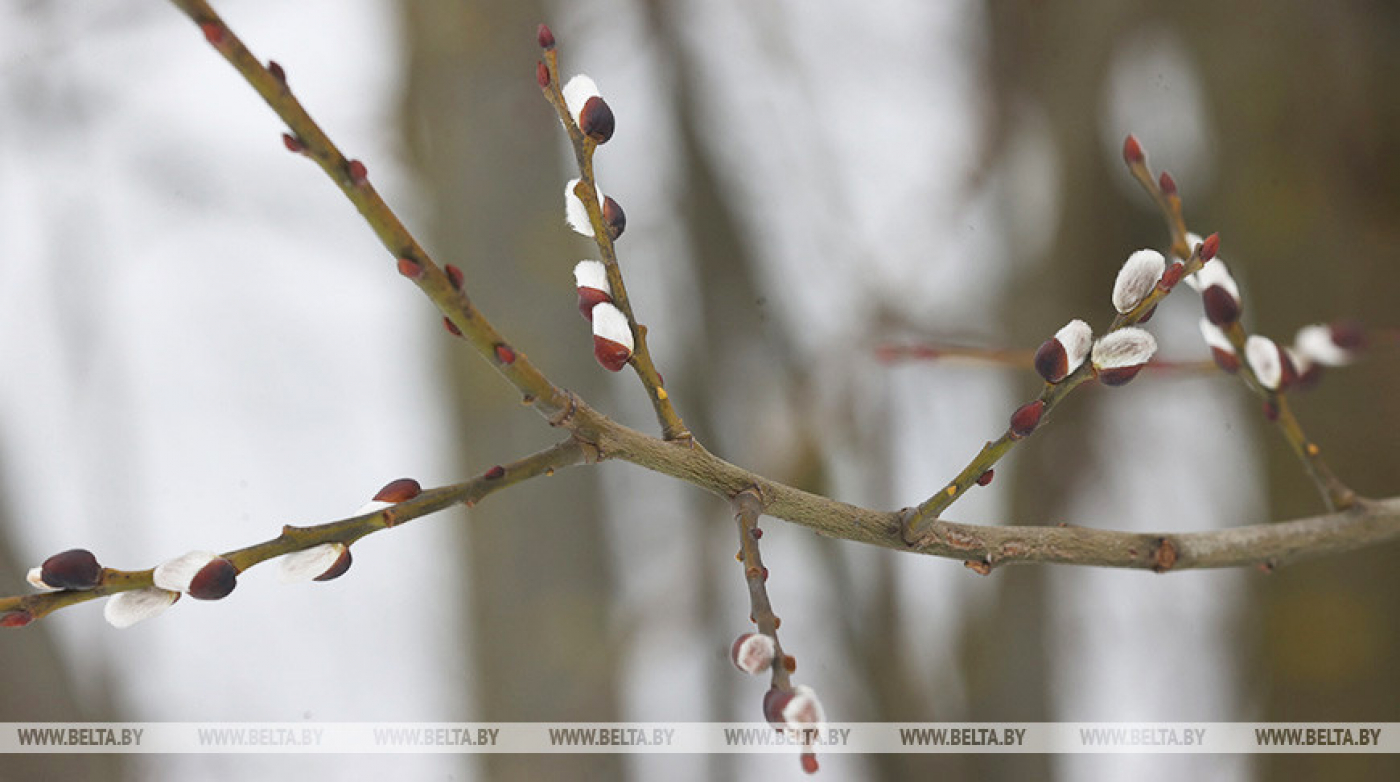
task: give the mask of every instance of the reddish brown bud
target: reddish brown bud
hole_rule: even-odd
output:
[[[352,563],[352,556],[349,548],[347,545],[333,564],[324,572],[320,575],[313,578],[314,581],[323,582],[333,580],[343,575],[348,570]]]
[[[1234,295],[1223,286],[1218,284],[1211,286],[1201,293],[1206,317],[1212,324],[1222,328],[1234,323],[1240,318],[1240,302]]]
[[[207,562],[191,579],[188,592],[193,598],[201,600],[216,600],[224,598],[234,590],[238,572],[233,563],[224,558],[220,557]]]
[[[506,471],[504,467],[500,465],[496,465],[491,468],[484,474],[484,478],[488,480],[496,480],[504,477]]]
[[[1220,348],[1212,346],[1211,349],[1213,359],[1215,363],[1221,370],[1232,374],[1238,371],[1240,364],[1238,357],[1235,353],[1226,351]]]
[[[1145,159],[1144,153],[1140,144],[1134,135],[1129,134],[1124,141],[1122,152],[1125,162],[1130,166],[1143,163]]]
[[[1107,386],[1114,387],[1124,385],[1136,377],[1136,376],[1146,364],[1138,364],[1134,365],[1099,369],[1097,373],[1098,381]]]
[[[538,44],[542,49],[551,50],[555,48],[556,43],[554,35],[550,29],[546,24],[541,23],[537,29],[537,40]]]
[[[593,288],[579,287],[577,291],[578,295],[578,308],[583,317],[591,322],[593,307],[599,303],[612,301],[611,297],[604,291]]]
[[[1022,406],[1013,413],[1010,420],[1010,431],[1015,438],[1022,438],[1031,434],[1038,426],[1044,411],[1045,405],[1044,401],[1038,399]]]
[[[421,493],[421,486],[417,480],[410,478],[401,478],[389,482],[376,493],[372,499],[379,502],[400,503],[413,499]]]
[[[347,172],[353,184],[358,186],[365,184],[367,177],[367,167],[360,161],[356,159],[348,161],[347,166]]]
[[[1157,310],[1157,305],[1154,305],[1145,312],[1137,321],[1138,324],[1144,324],[1151,320]]]
[[[580,111],[578,121],[580,130],[587,136],[600,144],[607,142],[612,136],[615,130],[615,118],[611,109],[603,98],[598,95],[588,99]]]
[[[763,529],[756,527],[751,531],[751,536],[756,540],[760,540],[763,536]]]
[[[1165,291],[1170,291],[1179,283],[1183,275],[1185,265],[1180,262],[1174,262],[1165,269],[1162,276],[1157,283],[1157,287]]]
[[[58,589],[87,590],[95,587],[101,582],[102,568],[93,554],[85,549],[72,549],[55,555],[47,559],[41,566],[40,579],[49,586]]]
[[[1163,194],[1169,197],[1178,195],[1177,186],[1173,177],[1165,170],[1161,172],[1159,179],[1159,187]]]
[[[512,348],[504,344],[498,344],[494,346],[494,351],[497,361],[504,365],[510,365],[514,363],[516,359],[516,353]]]
[[[34,621],[34,617],[28,610],[16,610],[0,615],[0,627],[9,628],[18,628],[26,626]]]
[[[987,469],[976,481],[977,485],[985,487],[993,481],[994,475],[994,469]]]
[[[595,359],[606,369],[615,372],[620,371],[627,363],[633,353],[627,346],[602,336],[594,335],[593,339]]]
[[[794,673],[797,668],[797,662],[794,656],[790,655],[785,655],[782,662],[784,670],[790,673]]]
[[[453,335],[461,338],[463,335],[460,329],[448,317],[444,316],[443,319],[443,324],[446,330]]]
[[[286,73],[283,67],[275,61],[269,60],[267,68],[269,72],[278,83],[285,89],[287,85]]]
[[[1200,250],[1200,256],[1203,262],[1208,261],[1214,258],[1218,252],[1220,241],[1218,233],[1213,233],[1203,240]]]
[[[289,151],[295,153],[304,153],[305,149],[304,143],[297,137],[284,132],[282,138],[285,148]]]
[[[1034,359],[1034,366],[1038,374],[1048,382],[1057,383],[1064,379],[1068,373],[1068,357],[1063,344],[1056,338],[1052,338],[1045,341],[1036,352]]]
[[[1366,347],[1367,341],[1365,329],[1360,323],[1353,321],[1340,321],[1330,325],[1330,334],[1333,342],[1340,348],[1347,350],[1359,350]]]
[[[537,62],[536,75],[538,86],[542,89],[547,89],[551,82],[548,67],[542,62]]]
[[[800,756],[800,762],[803,771],[808,774],[815,774],[819,769],[819,764],[815,753],[810,751],[803,751]]]
[[[214,22],[201,22],[200,27],[207,42],[216,47],[222,47],[226,41],[226,29],[221,25]]]
[[[783,711],[794,695],[791,690],[786,691],[775,687],[770,689],[764,694],[762,709],[764,717],[773,725],[780,728],[786,727],[786,721],[783,716]]]
[[[452,287],[457,291],[461,291],[464,286],[464,275],[460,268],[448,263],[445,268],[445,272]]]
[[[418,262],[408,258],[401,258],[397,260],[397,269],[401,275],[412,280],[416,280],[420,279],[423,272],[423,267]]]
[[[615,240],[622,235],[626,226],[626,217],[625,213],[618,203],[610,196],[605,196],[602,208],[603,218],[608,227],[610,238]]]

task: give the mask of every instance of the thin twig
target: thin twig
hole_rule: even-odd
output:
[[[778,636],[778,630],[781,624],[772,607],[766,588],[768,572],[762,561],[759,540],[762,534],[757,522],[763,511],[762,500],[755,489],[745,489],[733,497],[731,504],[738,527],[740,543],[739,556],[750,597],[751,611],[750,618],[761,633],[773,639],[775,652],[771,668],[771,687],[786,691],[791,689],[790,677],[792,670],[789,663],[792,659],[785,654]]]

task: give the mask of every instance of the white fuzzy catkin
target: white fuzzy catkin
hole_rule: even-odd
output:
[[[1298,331],[1294,340],[1294,348],[1297,353],[1311,362],[1325,366],[1341,366],[1350,363],[1353,357],[1350,351],[1337,345],[1332,336],[1332,331],[1329,326],[1321,324],[1306,325]]]
[[[1079,319],[1074,319],[1059,330],[1055,335],[1055,339],[1060,342],[1065,351],[1067,362],[1067,373],[1072,373],[1080,366],[1088,355],[1093,345],[1093,336],[1091,327],[1084,321]]]
[[[1204,340],[1208,347],[1217,349],[1234,356],[1235,351],[1224,331],[1210,322],[1208,318],[1200,318],[1199,323],[1200,331]]]
[[[1120,314],[1129,312],[1146,298],[1161,277],[1166,263],[1164,256],[1155,250],[1143,249],[1131,254],[1120,269],[1113,288],[1112,301],[1115,308]]]
[[[285,555],[280,559],[279,580],[283,583],[294,583],[310,581],[324,574],[336,563],[347,548],[344,543],[334,542],[321,544]]]
[[[580,114],[586,103],[593,97],[601,97],[596,84],[593,79],[583,74],[579,74],[572,77],[562,88],[562,93],[567,110],[576,125],[579,124]]]
[[[611,290],[607,275],[606,268],[602,262],[595,260],[584,260],[575,265],[573,272],[577,288],[589,288],[599,290],[611,296]]]
[[[1271,339],[1258,335],[1252,335],[1247,338],[1245,345],[1246,360],[1260,383],[1268,389],[1276,389],[1282,377],[1282,362],[1278,346]]]
[[[624,346],[629,352],[634,350],[634,345],[631,330],[626,317],[614,304],[607,302],[602,302],[593,307],[592,312],[593,316],[592,323],[594,336],[600,337]]]
[[[107,600],[103,613],[107,622],[117,628],[121,629],[158,615],[171,606],[180,595],[175,592],[153,587],[122,592],[114,595]]]
[[[1156,353],[1156,342],[1152,334],[1143,329],[1135,327],[1125,327],[1109,333],[1095,342],[1091,354],[1093,366],[1099,369],[1110,369],[1145,364]]]

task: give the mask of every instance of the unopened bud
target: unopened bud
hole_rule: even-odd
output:
[[[50,557],[41,565],[40,578],[44,584],[56,589],[87,590],[94,588],[100,584],[102,575],[102,567],[92,553],[85,549],[72,549]]]
[[[198,600],[217,600],[229,594],[236,585],[237,570],[230,561],[211,552],[193,551],[155,567],[153,578],[156,587],[169,591],[187,593]]]
[[[7,628],[18,628],[26,626],[34,621],[34,615],[28,610],[21,609],[0,614],[0,627]]]
[[[1023,438],[1033,433],[1040,423],[1045,407],[1044,401],[1037,399],[1022,406],[1015,411],[1010,420],[1010,431],[1015,438]]]
[[[602,97],[596,96],[588,99],[581,109],[577,119],[581,131],[587,136],[599,144],[606,143],[612,136],[615,130],[615,116],[610,107]]]
[[[1134,135],[1129,134],[1125,139],[1122,150],[1123,160],[1130,166],[1140,164],[1145,161],[1145,154],[1139,142]]]
[[[1240,301],[1223,286],[1217,284],[1206,288],[1202,293],[1202,301],[1207,319],[1213,324],[1223,327],[1235,323],[1240,318]]]
[[[401,478],[389,482],[376,493],[372,499],[375,501],[393,504],[404,502],[415,498],[422,492],[420,482],[412,478]]]
[[[542,49],[551,50],[555,48],[556,44],[554,35],[550,29],[546,24],[542,23],[537,27],[537,43]]]
[[[1209,261],[1217,256],[1220,243],[1220,239],[1218,233],[1212,233],[1202,241],[1199,254],[1203,261]]]
[[[348,161],[347,166],[347,172],[352,183],[357,186],[365,184],[367,180],[367,168],[363,162],[356,159]]]
[[[1165,170],[1161,172],[1159,179],[1159,187],[1163,194],[1169,197],[1178,196],[1177,186],[1173,177]]]
[[[621,207],[611,196],[604,197],[602,208],[603,219],[609,230],[609,237],[614,240],[620,237],[625,230],[626,224],[626,216],[624,211]]]

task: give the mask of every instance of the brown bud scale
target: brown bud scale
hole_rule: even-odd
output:
[[[1240,302],[1226,289],[1221,285],[1212,285],[1201,293],[1205,314],[1208,320],[1218,327],[1224,328],[1236,322],[1240,315]]]
[[[448,317],[444,316],[442,322],[447,331],[453,335],[462,338],[463,334],[459,328]]]
[[[412,478],[400,478],[390,482],[383,487],[374,495],[373,500],[383,502],[398,503],[410,500],[418,496],[421,492],[421,486],[418,481]]]
[[[1010,431],[1016,438],[1022,438],[1031,434],[1038,426],[1044,411],[1045,405],[1044,401],[1037,399],[1018,408],[1010,418]]]
[[[615,130],[615,117],[610,107],[601,97],[596,95],[586,101],[579,113],[579,127],[584,134],[599,144],[606,143],[612,136]]]
[[[614,240],[620,237],[626,229],[626,215],[621,206],[610,196],[605,196],[602,208],[603,218],[609,229],[609,235]]]
[[[337,560],[324,572],[320,575],[315,577],[313,581],[323,582],[333,580],[343,575],[348,570],[352,563],[352,556],[348,545],[341,553]]]
[[[460,268],[449,263],[445,268],[445,272],[452,287],[457,291],[461,291],[464,286],[464,275]]]
[[[514,363],[516,359],[516,353],[512,348],[504,344],[497,344],[494,348],[495,355],[498,362],[504,365],[510,365]]]
[[[423,271],[422,265],[412,259],[406,258],[400,258],[397,262],[397,268],[399,273],[403,276],[412,280],[416,280],[420,279]]]
[[[627,363],[631,356],[631,351],[626,346],[604,337],[594,335],[593,339],[594,345],[594,355],[597,360],[605,369],[615,372],[620,371]]]
[[[985,487],[993,481],[994,475],[994,469],[987,469],[976,481],[977,485]]]
[[[1129,166],[1144,162],[1145,156],[1140,144],[1134,135],[1129,134],[1126,138],[1123,145],[1122,154],[1125,161]]]
[[[549,27],[545,23],[540,23],[537,29],[537,43],[542,49],[549,50],[554,49],[556,45],[556,41],[554,35]]]
[[[364,163],[356,159],[348,161],[347,166],[347,172],[352,183],[357,186],[365,184],[367,177],[367,169]]]
[[[1124,366],[1102,369],[1097,371],[1097,378],[1103,385],[1114,387],[1125,385],[1137,376],[1145,364],[1135,364],[1137,365]]]
[[[285,148],[289,151],[295,153],[303,153],[305,149],[304,143],[297,137],[284,132],[282,138]]]
[[[496,465],[491,468],[484,474],[484,478],[488,480],[496,480],[505,476],[506,471],[504,467],[500,465]]]
[[[1038,374],[1049,383],[1057,383],[1063,380],[1068,374],[1068,361],[1067,354],[1063,345],[1057,338],[1052,337],[1044,342],[1037,351],[1034,358],[1034,366]]]
[[[0,615],[0,627],[9,628],[18,628],[26,626],[34,621],[34,617],[28,610],[17,610]]]
[[[238,572],[233,563],[223,557],[212,560],[201,568],[191,580],[188,591],[191,597],[201,600],[218,600],[224,598],[234,590]]]
[[[42,564],[40,578],[45,584],[58,589],[87,590],[98,586],[101,580],[102,568],[94,555],[86,549],[73,549],[51,556]]]

